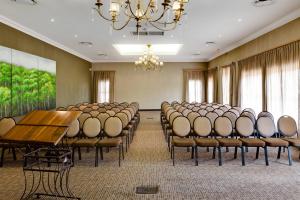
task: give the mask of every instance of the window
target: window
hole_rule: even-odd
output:
[[[213,100],[214,93],[213,89],[214,91],[214,80],[213,75],[209,75],[208,78],[208,85],[207,87],[208,91],[207,96],[207,100],[210,104],[211,103],[215,100]]]
[[[225,67],[223,68],[222,69],[222,103],[225,104],[229,104],[230,102],[230,67]]]
[[[248,108],[253,108],[256,113],[257,114],[262,111],[262,97],[263,99],[262,86],[263,81],[262,78],[262,67],[254,61],[253,63],[251,59],[251,63],[246,61],[241,68],[241,106],[243,109]]]
[[[109,80],[100,80],[98,83],[98,103],[110,102],[109,95],[110,97],[110,87]]]
[[[202,102],[202,94],[203,86],[200,80],[189,80],[188,90],[189,90],[189,100],[190,104],[192,102]]]

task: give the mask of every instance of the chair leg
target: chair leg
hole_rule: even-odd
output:
[[[222,166],[222,153],[221,149],[222,151],[221,147],[218,147],[218,156],[219,162],[219,166]]]
[[[104,148],[100,147],[100,157],[102,161],[103,159],[103,149]]]
[[[242,145],[241,150],[242,164],[242,166],[245,166],[245,159],[244,148]]]
[[[121,148],[120,144],[118,148],[119,150],[119,168],[121,165]]]
[[[0,163],[0,167],[3,167],[4,157],[6,148],[3,147],[2,149]]]
[[[278,147],[278,150],[277,159],[280,159],[281,153],[281,147]]]
[[[194,159],[194,147],[192,147],[191,158],[192,159]]]
[[[268,153],[267,146],[264,147],[265,160],[266,166],[269,166],[268,155]]]
[[[229,147],[226,147],[226,152],[229,152]]]
[[[173,144],[171,148],[172,148],[172,154],[173,162],[173,166],[175,166],[175,149]]]
[[[249,151],[248,147],[245,147],[245,152],[248,152]]]
[[[79,160],[81,160],[81,150],[79,146],[78,148],[78,152]]]
[[[95,167],[98,167],[98,156],[99,158],[98,154],[99,150],[98,147],[96,147],[95,152]]]
[[[256,152],[256,159],[260,158],[259,157],[259,147],[257,147]]]
[[[234,158],[235,160],[237,157],[237,151],[238,147],[235,147]]]
[[[290,146],[287,147],[288,155],[289,164],[291,167],[292,163],[292,156]]]
[[[198,148],[199,147],[195,146],[195,165],[198,166]]]
[[[216,149],[216,147],[214,147],[213,150],[213,154],[212,159],[215,159]]]
[[[124,161],[124,147],[122,142],[121,146],[122,150],[122,157]]]
[[[75,156],[75,147],[72,147],[72,163],[74,167],[74,162],[75,158],[74,160]]]
[[[209,147],[207,147],[207,152],[209,152]]]
[[[15,162],[17,160],[15,148],[12,148],[13,158]]]

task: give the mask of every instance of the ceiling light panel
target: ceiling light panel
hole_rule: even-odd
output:
[[[113,44],[114,48],[120,53],[120,55],[128,56],[133,55],[143,55],[144,53],[147,49],[147,44]],[[151,46],[151,50],[157,55],[177,55],[182,46],[182,44],[152,44]]]

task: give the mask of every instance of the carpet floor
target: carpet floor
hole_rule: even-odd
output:
[[[121,167],[118,167],[118,151],[114,149],[107,153],[104,153],[104,160],[99,162],[99,166],[94,168],[94,150],[90,148],[90,151],[82,150],[82,160],[79,161],[76,153],[75,166],[71,171],[70,183],[72,191],[78,196],[85,200],[142,199],[186,199],[191,200],[210,199],[214,200],[225,199],[250,199],[248,200],[258,199],[267,200],[300,199],[300,163],[298,159],[298,152],[293,151],[293,166],[288,166],[287,156],[284,152],[280,160],[276,160],[276,150],[269,150],[270,167],[265,166],[263,151],[261,151],[259,160],[255,160],[255,153],[254,149],[250,149],[246,154],[246,166],[242,167],[240,157],[240,151],[237,159],[233,159],[233,148],[228,152],[223,152],[224,160],[223,166],[219,167],[216,159],[211,159],[212,152],[206,152],[206,149],[202,149],[199,153],[199,166],[194,166],[194,162],[190,158],[190,153],[184,148],[176,149],[176,165],[173,167],[160,124],[159,119],[159,112],[141,112],[141,121],[133,141],[128,151],[125,155],[125,160],[121,162]],[[18,154],[18,161],[13,161],[11,154],[7,154],[4,167],[0,169],[0,200],[10,200],[19,199],[23,191],[24,178],[23,178],[21,154]],[[150,195],[136,194],[135,191],[137,186],[159,186],[159,193]]]

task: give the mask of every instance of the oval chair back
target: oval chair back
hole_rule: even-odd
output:
[[[185,109],[184,111],[183,109],[182,115],[186,117],[189,116],[187,115],[193,111],[189,109]]]
[[[173,112],[177,112],[175,111],[177,110],[171,109],[167,111],[166,116],[167,121],[170,122],[170,116]]]
[[[175,135],[180,137],[184,137],[188,136],[191,130],[190,122],[189,121],[186,117],[182,116],[177,116],[173,121],[172,130]]]
[[[16,123],[14,119],[10,117],[5,118],[7,117],[3,118],[0,121],[0,138],[5,135],[8,131],[16,125]]]
[[[125,109],[120,112],[122,112],[126,114],[129,122],[131,121],[132,117],[132,115],[130,111],[126,109]]]
[[[101,113],[97,110],[93,110],[91,111],[90,112],[90,113],[92,117],[96,117]]]
[[[211,122],[208,117],[198,116],[200,117],[198,117],[194,120],[194,124],[193,125],[194,131],[196,134],[197,135],[201,137],[206,137],[210,135],[212,131],[212,126]]]
[[[253,122],[249,117],[245,116],[241,116],[236,120],[236,124],[235,128],[238,134],[243,137],[247,137],[251,136],[254,132],[254,126]]]
[[[214,112],[209,112],[204,116],[208,117],[211,122],[211,123],[214,128],[214,125],[215,121],[218,116],[218,114]]]
[[[129,121],[127,114],[122,111],[122,112],[117,113],[115,116],[117,117],[121,120],[122,124],[122,128],[124,128],[128,125]]]
[[[297,135],[298,133],[297,128],[297,124],[295,120],[291,117],[286,115],[282,116],[278,119],[277,125],[279,133],[286,137],[292,137]]]
[[[204,116],[209,112],[204,109],[201,109],[197,112],[202,116]]]
[[[253,113],[249,111],[245,111],[245,109],[241,114],[240,116],[242,116],[250,118],[254,125],[256,124],[256,119],[254,114],[253,116]]]
[[[100,134],[101,130],[101,123],[99,119],[98,118],[90,117],[85,120],[83,125],[83,129],[82,129],[85,136],[91,138],[97,137]]]
[[[215,109],[214,108],[210,106],[209,106],[205,108],[206,111],[211,112]]]
[[[229,110],[226,106],[222,106],[218,109],[220,109],[224,112],[227,112]]]
[[[122,132],[123,128],[123,124],[120,118],[116,116],[112,117],[110,117],[106,119],[104,126],[104,133],[109,137],[118,137]]]
[[[248,112],[252,113],[255,118],[256,116],[256,115],[255,111],[251,108],[246,108],[242,111],[244,112]]]
[[[106,114],[107,112],[110,116],[114,116],[115,114],[115,112],[111,110],[106,110]]]
[[[175,112],[170,115],[170,119],[169,124],[172,125],[175,118],[179,116],[181,116],[183,115],[179,112]]]
[[[268,137],[269,137],[273,136],[276,132],[276,128],[273,120],[269,117],[260,117],[259,119],[258,117],[257,124],[257,130],[260,135],[267,138]]]
[[[270,112],[266,111],[263,111],[259,113],[257,118],[264,117],[268,117],[272,119],[274,122],[274,117],[273,116]]]
[[[222,116],[224,113],[224,111],[220,109],[216,109],[212,112],[214,112],[218,114],[218,116]]]
[[[229,109],[229,111],[235,114],[237,118],[238,117],[240,116],[240,114],[238,110],[231,108],[233,109]]]
[[[229,118],[225,117],[221,116],[223,117],[219,117],[215,120],[215,124],[214,129],[217,134],[218,135],[222,137],[227,137],[231,135],[233,131],[233,127],[231,122]]]
[[[233,128],[235,128],[236,121],[237,119],[237,115],[233,112],[229,110],[229,111],[226,112],[222,115],[225,117],[229,118],[232,124]]]
[[[117,113],[121,111],[119,108],[115,107],[116,108],[112,108],[112,112],[113,110],[116,114]]]
[[[89,113],[81,113],[81,114],[78,119],[80,124],[79,125],[81,130],[83,127],[83,125],[84,123],[87,118],[91,117],[91,114]]]
[[[108,113],[104,112],[103,113],[99,113],[97,117],[99,119],[101,124],[101,128],[103,129],[104,128],[104,124],[107,118],[111,117],[110,116]]]
[[[187,117],[190,123],[192,128],[193,128],[194,121],[196,118],[200,116],[200,114],[196,112],[190,112]]]
[[[64,107],[59,107],[55,109],[57,110],[55,111],[66,111],[68,109]]]
[[[76,137],[80,131],[79,122],[78,118],[77,120],[73,121],[66,133],[66,137],[71,138]]]

